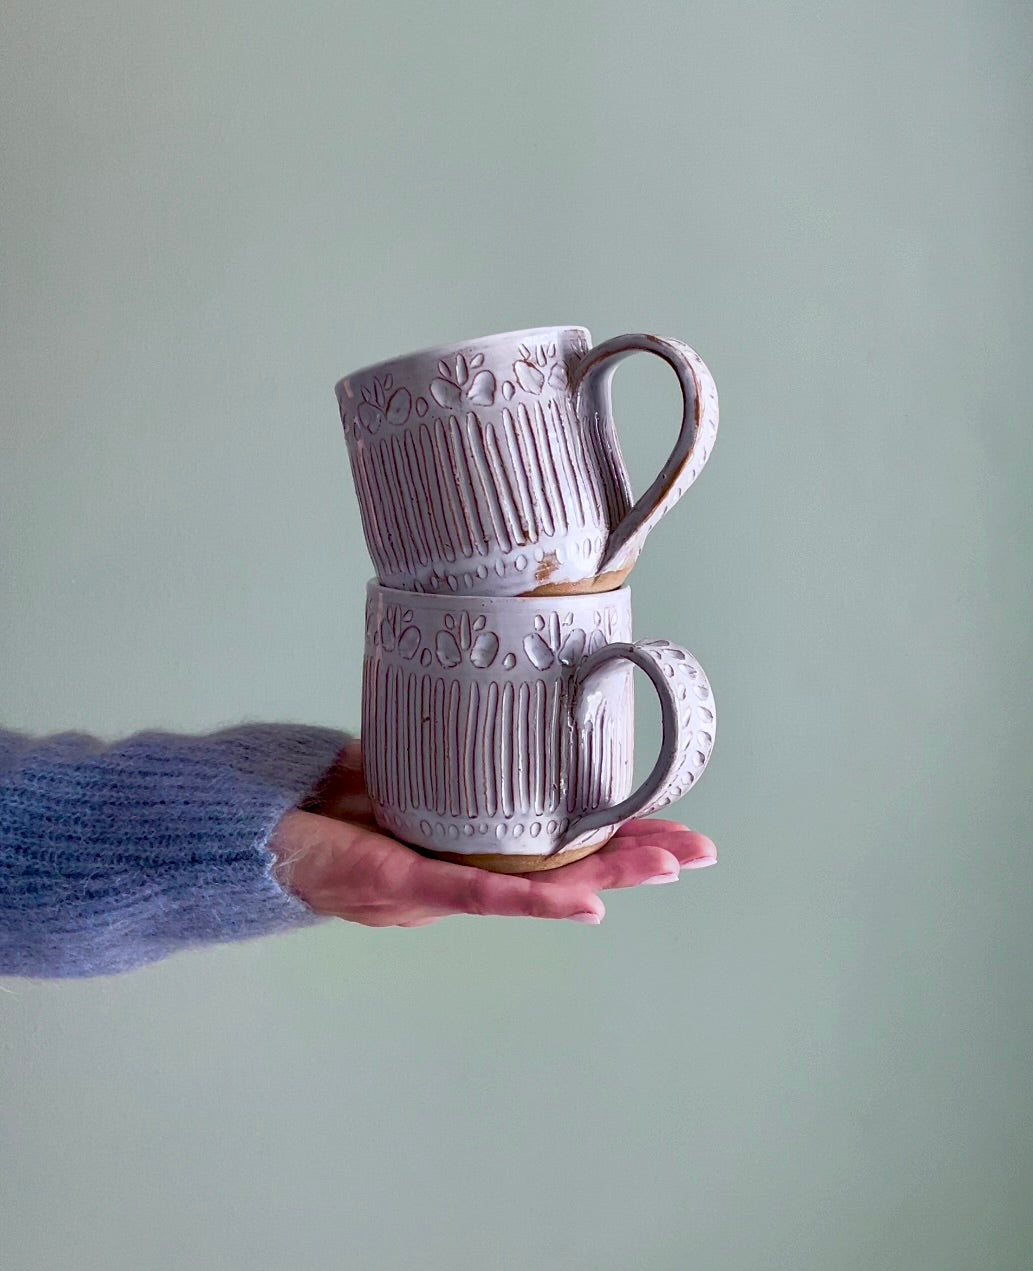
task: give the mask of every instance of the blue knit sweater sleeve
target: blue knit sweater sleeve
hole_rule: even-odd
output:
[[[39,740],[0,730],[0,975],[79,977],[127,971],[189,946],[235,940],[288,929],[318,920],[310,909],[282,889],[271,874],[273,860],[267,844],[279,820],[309,792],[349,739],[344,733],[300,726],[259,724],[193,737],[144,732],[111,745],[71,732]]]

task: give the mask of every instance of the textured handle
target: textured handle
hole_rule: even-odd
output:
[[[648,532],[685,494],[709,458],[717,433],[719,416],[717,390],[712,376],[698,354],[682,341],[638,333],[616,337],[591,348],[573,371],[571,386],[578,396],[579,407],[594,427],[617,511],[600,567],[600,572],[618,572],[632,565]],[[683,407],[681,426],[673,448],[656,479],[632,506],[616,433],[612,425],[611,382],[618,363],[635,352],[648,352],[663,359],[675,371],[682,391]]]
[[[573,710],[575,726],[583,726],[596,708],[598,693],[593,696],[592,688],[604,678],[606,669],[615,662],[625,660],[645,671],[657,693],[661,706],[662,738],[659,756],[649,776],[635,792],[615,805],[594,809],[572,819],[560,847],[568,847],[585,834],[655,812],[681,798],[696,781],[709,760],[714,744],[716,721],[715,705],[710,685],[700,665],[688,651],[665,640],[650,640],[633,643],[611,643],[585,659],[576,672]]]

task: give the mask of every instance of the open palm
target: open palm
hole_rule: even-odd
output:
[[[650,819],[627,822],[597,853],[552,870],[526,875],[502,875],[426,857],[377,829],[363,779],[359,744],[348,746],[311,799],[283,819],[270,845],[277,860],[276,871],[282,882],[316,912],[371,926],[421,927],[451,915],[470,914],[563,919],[599,923],[606,912],[599,891],[677,880],[680,870],[713,865],[717,852],[711,840],[674,822]]]

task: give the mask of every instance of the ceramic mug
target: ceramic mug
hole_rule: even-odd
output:
[[[492,595],[538,595],[613,590],[624,582],[650,529],[684,494],[709,458],[719,423],[715,383],[697,353],[679,341],[643,334],[623,335],[591,348],[589,331],[579,327],[555,327],[507,333],[420,352],[359,371],[337,382],[336,391],[367,543],[381,583],[404,590]],[[610,385],[617,362],[635,351],[655,354],[673,368],[682,390],[683,412],[677,440],[658,477],[634,502],[612,415]]]
[[[715,735],[715,705],[708,681],[691,653],[662,639],[632,642],[630,591],[537,598],[457,597],[406,592],[370,583],[367,593],[362,719],[365,776],[379,825],[405,842],[439,856],[503,872],[524,872],[566,863],[598,849],[624,821],[656,811],[686,794],[708,763]],[[634,715],[632,667],[644,670],[660,699],[663,737],[659,756],[643,785],[632,792]]]

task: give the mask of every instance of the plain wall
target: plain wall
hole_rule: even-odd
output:
[[[677,335],[697,347],[719,382],[723,426],[712,461],[683,503],[654,533],[633,576],[637,632],[686,642],[711,675],[721,718],[712,768],[677,814],[718,841],[720,864],[669,887],[612,895],[602,928],[461,918],[423,931],[374,931],[343,925],[182,956],[123,978],[62,985],[6,980],[0,993],[0,1262],[14,1271],[308,1271],[316,1268],[637,1271],[1020,1271],[1033,1263],[1033,1084],[1030,1080],[1033,463],[1031,439],[1033,10],[1023,2],[428,4],[6,0],[0,20],[0,720],[35,732],[77,727],[112,737],[152,725],[195,732],[250,717],[357,726],[365,554],[332,387],[344,372],[424,345],[550,322]],[[670,373],[639,358],[617,374],[616,414],[639,489],[674,438],[676,398]],[[655,717],[643,702],[640,759],[655,745]]]

